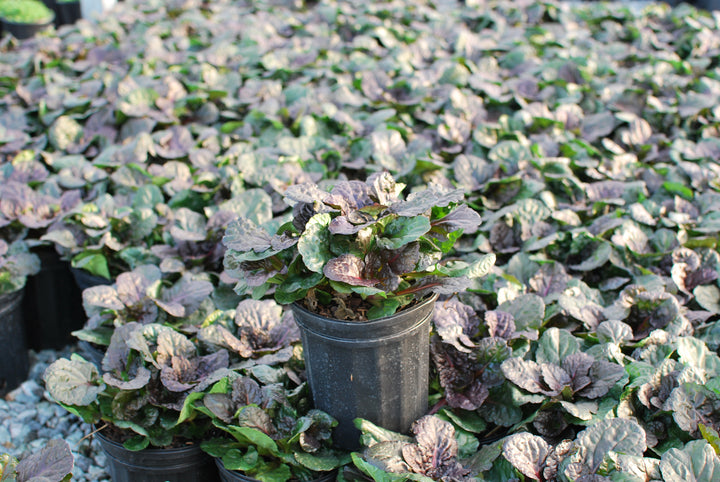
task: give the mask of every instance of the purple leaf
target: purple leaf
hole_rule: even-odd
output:
[[[430,184],[425,190],[413,192],[408,196],[406,201],[400,201],[394,204],[390,207],[390,211],[401,216],[413,217],[424,213],[434,207],[445,207],[452,203],[457,203],[464,200],[464,191],[461,189],[455,189],[449,190],[434,184]]]
[[[461,479],[470,472],[457,461],[458,449],[458,444],[455,438],[455,431],[452,424],[433,416],[425,416],[413,423],[412,429],[417,443],[405,445],[402,449],[403,457],[413,472],[424,475],[436,480],[454,480]]]
[[[526,432],[512,435],[505,440],[503,447],[503,456],[518,470],[524,475],[535,480],[544,480],[542,473],[545,460],[551,451],[552,447],[540,437]]]
[[[34,453],[20,461],[16,467],[17,477],[17,482],[28,482],[36,478],[40,480],[51,482],[60,482],[73,471],[74,460],[68,444],[64,440],[58,439],[49,440],[39,452]]]
[[[344,254],[339,257],[330,259],[323,269],[323,274],[329,279],[334,281],[343,282],[355,286],[363,286],[370,287],[375,286],[379,281],[375,279],[368,279],[364,278],[364,274],[365,264],[363,260],[352,254]]]
[[[363,182],[359,181],[339,181],[333,188],[330,193],[323,200],[324,204],[340,209],[342,214],[346,215],[361,208],[373,205],[374,201],[370,197],[371,192],[369,186]]]
[[[453,298],[446,301],[436,302],[433,317],[433,322],[436,332],[444,342],[452,345],[458,350],[462,352],[470,353],[475,344],[470,338],[476,335],[479,327],[479,319],[473,308]]]
[[[504,311],[496,310],[485,312],[485,324],[488,329],[489,336],[494,337],[499,337],[508,340],[512,338],[515,333],[515,324],[513,315]]]
[[[266,250],[271,247],[272,236],[264,229],[258,226],[248,219],[241,217],[232,222],[227,228],[226,233],[223,238],[223,244],[230,249],[242,252],[252,251],[259,253]]]
[[[455,231],[459,229],[463,229],[463,233],[467,234],[476,232],[482,220],[478,213],[466,205],[460,205],[455,209],[444,217],[432,224],[435,226],[441,226],[449,232]]]

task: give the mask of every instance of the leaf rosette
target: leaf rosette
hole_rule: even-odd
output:
[[[489,255],[471,262],[457,261],[451,266],[440,259],[450,252],[454,243],[462,234],[476,231],[480,223],[480,215],[462,203],[463,190],[445,188],[432,184],[424,190],[411,193],[405,200],[400,197],[403,185],[397,183],[388,172],[373,173],[366,181],[337,181],[328,192],[315,184],[300,184],[289,186],[284,193],[285,202],[293,206],[294,219],[272,234],[249,219],[241,218],[230,224],[223,240],[227,250],[224,262],[228,273],[240,280],[235,290],[260,295],[273,290],[276,302],[286,304],[305,299],[310,309],[319,305],[334,305],[333,316],[342,319],[372,319],[390,315],[403,306],[430,293],[450,294],[467,289],[474,279],[488,274],[494,262],[494,255]],[[348,308],[353,298],[365,300],[367,315]]]

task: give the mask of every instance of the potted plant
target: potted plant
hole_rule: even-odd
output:
[[[39,0],[5,0],[0,3],[0,20],[2,20],[3,30],[11,34],[19,39],[24,39],[32,37],[38,32],[45,29],[51,25],[55,17],[55,13]]]
[[[30,253],[27,244],[21,240],[17,240],[9,244],[0,238],[0,342],[5,347],[0,354],[0,394],[4,394],[26,379],[29,367],[21,305],[24,288],[28,276],[35,274],[40,270],[40,261],[37,255]]]
[[[0,455],[0,479],[4,482],[69,482],[72,478],[72,470],[75,463],[68,443],[60,439],[54,439],[47,442],[45,446],[25,457],[19,461],[15,458],[7,454]]]
[[[212,283],[201,276],[190,273],[179,275],[172,273],[167,277],[156,265],[141,265],[132,271],[120,274],[112,285],[101,285],[88,288],[83,291],[83,306],[88,319],[83,329],[72,333],[82,341],[91,345],[83,347],[91,354],[91,359],[99,365],[103,357],[103,351],[111,343],[112,337],[117,328],[131,322],[143,324],[160,323],[174,326],[180,328],[186,325],[199,325],[204,319],[203,313],[214,309],[201,310],[196,321],[193,317],[204,302],[212,304],[208,299],[214,288]]]
[[[225,266],[228,273],[239,280],[236,290],[252,293],[255,298],[271,292],[278,303],[293,304],[295,319],[300,327],[309,382],[315,406],[339,420],[334,441],[345,448],[356,448],[359,434],[352,420],[361,417],[396,431],[405,432],[427,409],[429,326],[435,295],[457,293],[473,285],[473,279],[486,274],[494,263],[494,255],[488,255],[469,262],[456,259],[443,259],[463,232],[474,232],[479,225],[480,215],[462,203],[464,191],[431,185],[425,190],[412,193],[404,200],[399,196],[404,186],[396,183],[389,173],[374,173],[365,181],[338,181],[327,191],[312,183],[290,186],[285,193],[285,201],[293,206],[293,219],[272,234],[243,217],[229,225],[223,241],[227,248]]]
[[[459,445],[453,424],[434,415],[426,415],[414,422],[411,429],[413,437],[393,432],[377,426],[366,420],[358,419],[354,422],[361,432],[362,451],[352,454],[353,466],[364,475],[374,480],[451,480],[455,481],[472,480],[471,470],[463,465],[459,451]]]
[[[162,239],[164,216],[158,209],[164,209],[164,198],[158,187],[153,185],[143,185],[131,194],[104,194],[91,201],[80,204],[65,213],[61,221],[48,230],[42,239],[53,242],[63,257],[70,260],[72,267],[83,271],[78,281],[82,289],[94,285],[111,282],[117,275],[140,265],[149,263],[156,264],[160,260],[150,253],[149,247]]]
[[[191,407],[210,417],[213,424],[224,435],[207,440],[202,443],[203,450],[215,457],[222,481],[273,480],[281,481],[294,480],[334,480],[337,469],[350,462],[349,453],[332,447],[331,431],[337,422],[329,415],[319,410],[309,409],[306,384],[293,382],[284,366],[273,368],[266,365],[256,365],[248,371],[258,373],[257,377],[235,373],[215,384],[206,394],[195,394]]]
[[[108,471],[114,480],[163,481],[167,480],[198,481],[211,480],[216,473],[212,460],[201,451],[199,444],[212,426],[209,418],[198,412],[180,418],[185,401],[189,394],[202,391],[229,374],[227,352],[223,350],[207,355],[201,355],[196,344],[187,337],[168,326],[131,322],[116,329],[103,361],[103,376],[99,374],[97,366],[74,353],[70,359],[62,358],[47,367],[44,377],[46,387],[51,396],[64,408],[96,426],[99,440],[108,457]]]
[[[35,335],[27,342],[32,349],[58,348],[72,341],[70,332],[82,326],[82,310],[80,294],[73,282],[68,263],[62,261],[51,243],[37,241],[48,228],[68,210],[79,204],[81,200],[79,190],[60,191],[46,175],[41,165],[26,161],[13,165],[10,173],[1,180],[0,191],[0,226],[8,238],[25,237],[33,253],[38,255],[41,261],[40,272],[28,279],[23,299],[23,310],[27,331]]]

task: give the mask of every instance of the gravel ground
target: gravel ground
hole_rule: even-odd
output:
[[[60,438],[68,442],[74,457],[73,481],[96,481],[111,480],[105,471],[106,458],[98,443],[90,436],[91,426],[52,401],[43,386],[42,377],[46,367],[59,357],[67,357],[74,351],[78,351],[77,347],[71,346],[59,351],[47,350],[35,353],[31,351],[31,369],[28,379],[16,389],[6,395],[4,399],[0,399],[0,453],[8,453],[20,459],[44,446],[48,440]]]

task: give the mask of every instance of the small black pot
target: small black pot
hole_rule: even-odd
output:
[[[54,248],[50,246],[43,246],[33,250],[39,257],[41,261],[41,271],[37,274],[28,278],[23,299],[23,308],[28,346],[34,350],[51,349],[57,349],[75,341],[71,334],[72,331],[82,328],[85,318],[82,306],[81,292],[77,286],[70,271],[69,263],[61,260]]]
[[[6,19],[2,19],[2,31],[11,34],[16,38],[21,40],[31,38],[37,33],[46,29],[53,24],[54,18],[44,23],[18,23],[10,21]]]
[[[366,322],[350,322],[327,318],[309,311],[297,303],[292,306],[295,320],[300,328],[307,375],[315,408],[325,411],[339,421],[333,435],[334,443],[345,449],[358,450],[360,433],[352,421],[359,417],[396,432],[407,432],[413,422],[425,414],[428,407],[429,333],[436,295],[414,306],[388,317]]]
[[[145,449],[138,451],[127,450],[123,445],[107,438],[98,431],[96,435],[107,458],[107,465],[106,469],[111,478],[115,482],[214,482],[219,480],[216,467],[211,457],[201,450],[199,444],[185,446],[179,448],[157,449]]]
[[[25,342],[21,302],[23,294],[23,288],[10,293],[0,295],[0,348],[0,393],[1,397],[26,380],[29,370],[29,363],[28,352]]]
[[[59,18],[59,25],[73,24],[82,17],[81,10],[81,5],[79,0],[68,2],[56,2],[56,11]]]

